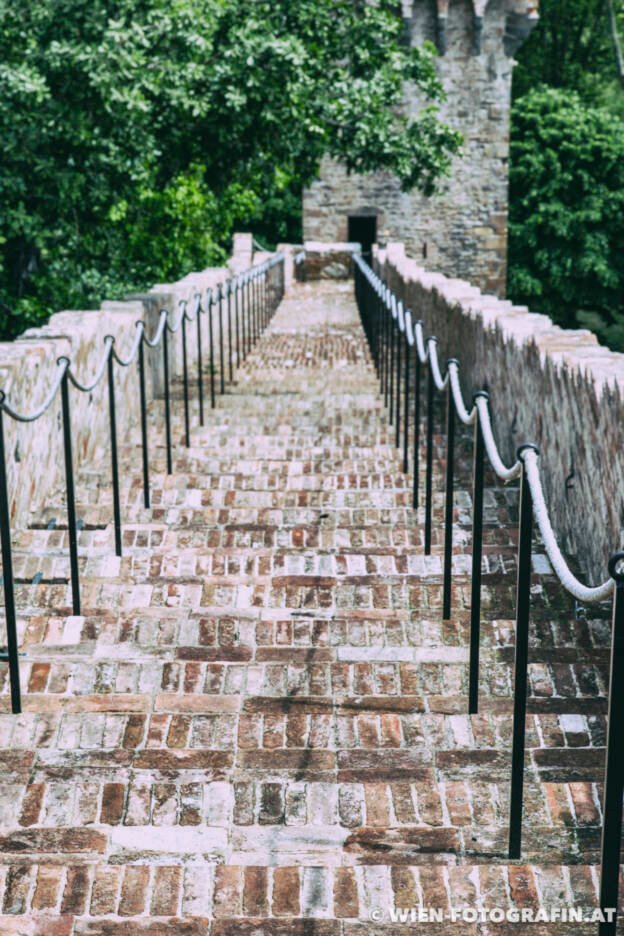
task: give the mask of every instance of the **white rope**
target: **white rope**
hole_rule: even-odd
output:
[[[411,310],[407,310],[405,314],[406,335],[409,346],[414,346],[415,340],[413,327],[412,320],[412,315]]]
[[[584,602],[596,602],[608,599],[612,596],[615,584],[611,577],[599,586],[586,586],[575,577],[569,568],[558,545],[550,520],[541,482],[537,452],[530,448],[522,450],[522,461],[518,460],[509,468],[503,463],[493,433],[487,395],[477,395],[471,411],[466,408],[461,390],[458,361],[449,361],[446,375],[443,379],[439,365],[436,339],[432,336],[425,339],[421,321],[414,322],[411,310],[405,312],[402,301],[397,302],[395,295],[360,258],[356,258],[360,269],[382,297],[393,318],[398,320],[400,331],[405,332],[408,344],[415,345],[421,364],[428,362],[434,382],[438,390],[444,390],[449,383],[457,416],[464,425],[473,425],[479,420],[485,449],[490,464],[496,475],[505,482],[521,477],[524,466],[533,501],[533,512],[547,554],[555,573],[564,587],[578,600]]]
[[[110,354],[114,341],[114,336],[107,335],[104,339],[104,351],[96,372],[95,376],[90,383],[83,383],[78,380],[71,369],[71,365],[68,366],[67,371],[68,377],[72,384],[79,390],[83,392],[90,392],[98,385],[107,367]]]
[[[470,412],[466,408],[463,399],[459,378],[458,364],[454,361],[450,361],[448,365],[448,374],[455,407],[458,417],[463,424],[468,426],[473,425],[477,417],[477,410],[474,404]]]
[[[160,342],[163,333],[167,323],[168,311],[162,308],[159,315],[159,320],[157,328],[151,339],[148,337],[146,332],[144,332],[144,339],[149,348],[155,348]]]
[[[516,461],[513,466],[507,468],[501,460],[493,434],[488,405],[487,398],[478,396],[475,401],[479,414],[480,423],[485,447],[490,463],[497,476],[503,480],[508,481],[515,479],[521,474],[522,466],[520,461]]]
[[[420,361],[424,364],[427,359],[427,349],[425,348],[424,335],[421,321],[417,321],[415,325],[415,335],[417,350]]]
[[[113,344],[112,353],[114,358],[122,367],[128,367],[135,359],[138,353],[139,347],[143,339],[143,334],[145,326],[143,321],[139,321],[135,323],[136,331],[135,336],[129,355],[125,358],[118,354]]]
[[[429,359],[431,371],[436,388],[440,391],[444,390],[446,388],[449,378],[447,374],[443,379],[440,370],[437,352],[437,341],[431,337],[427,339],[427,344],[429,355]]]
[[[563,585],[577,600],[584,602],[596,602],[608,599],[612,594],[614,587],[614,580],[610,578],[600,585],[594,587],[586,586],[575,577],[569,568],[560,550],[550,521],[542,487],[538,462],[538,456],[534,449],[527,448],[522,453],[522,458],[533,501],[533,512],[549,559],[555,572]]]

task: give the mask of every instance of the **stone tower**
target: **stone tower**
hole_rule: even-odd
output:
[[[489,292],[504,296],[506,276],[510,96],[514,53],[538,21],[537,0],[403,0],[403,14],[412,44],[430,40],[439,48],[438,69],[448,96],[441,109],[441,117],[464,135],[464,146],[441,193],[430,198],[414,193],[403,193],[397,180],[389,174],[349,175],[335,160],[323,160],[320,177],[304,194],[303,215],[304,239],[330,241],[356,240],[362,242],[364,250],[377,239],[404,240],[411,255],[422,259],[428,268],[467,279]],[[417,109],[419,100],[408,98],[406,106]]]

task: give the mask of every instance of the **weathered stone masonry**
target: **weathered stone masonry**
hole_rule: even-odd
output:
[[[0,673],[0,923],[1,936],[395,936],[415,932],[442,936],[571,936],[570,924],[391,923],[392,908],[483,908],[596,907],[600,834],[609,626],[602,620],[574,621],[570,606],[552,611],[539,596],[562,594],[544,562],[536,562],[532,623],[524,840],[521,864],[505,859],[508,820],[517,488],[487,487],[481,643],[481,709],[478,717],[466,714],[471,531],[470,461],[458,452],[452,621],[441,621],[444,438],[435,433],[433,552],[423,556],[423,512],[412,509],[412,478],[403,472],[349,283],[309,282],[293,287],[252,352],[200,427],[196,399],[192,399],[190,448],[175,445],[173,473],[167,475],[163,445],[152,450],[152,508],[143,508],[136,432],[121,445],[124,557],[114,556],[109,477],[94,460],[77,465],[83,615],[69,614],[66,529],[51,526],[60,502],[49,496],[38,527],[14,536],[24,702],[23,716],[9,715],[5,666]],[[178,385],[172,410],[174,440],[182,439],[183,415]],[[162,409],[150,408],[152,439],[162,434]],[[596,936],[596,925],[575,925],[574,936]]]
[[[412,44],[434,41],[439,50],[438,69],[448,96],[440,117],[462,132],[465,143],[442,193],[432,198],[401,191],[398,181],[389,174],[349,175],[336,161],[324,160],[320,177],[304,195],[304,239],[320,241],[345,241],[349,239],[348,216],[376,216],[377,233],[387,232],[388,239],[403,241],[412,255],[423,258],[428,268],[467,279],[486,291],[505,295],[506,267],[510,90],[514,53],[537,21],[537,1],[525,0],[403,0],[403,13]],[[406,97],[407,109],[418,110],[419,98],[408,92]]]
[[[224,281],[231,273],[248,268],[252,262],[251,235],[235,235],[233,254],[227,266],[190,274],[176,283],[156,285],[146,294],[127,301],[105,301],[99,310],[63,311],[53,314],[46,326],[28,330],[16,341],[0,343],[0,384],[12,406],[20,412],[32,412],[40,406],[53,382],[59,356],[68,356],[83,381],[90,381],[96,372],[103,353],[105,335],[115,335],[118,352],[125,357],[134,340],[137,320],[145,319],[150,335],[155,333],[161,309],[177,312],[181,301],[191,301],[194,296]],[[63,450],[60,396],[57,392],[56,400],[45,414],[34,423],[18,423],[4,417],[12,521],[18,528],[36,523],[43,503],[64,485]],[[88,461],[100,465],[102,471],[109,472],[109,437],[106,378],[90,394],[71,392],[71,403],[74,455],[78,462]],[[116,392],[120,438],[124,439],[139,420],[137,367],[116,368]],[[145,353],[148,372],[148,398],[162,396],[162,348]],[[172,376],[180,375],[182,366],[180,342],[171,342],[170,367]],[[208,329],[207,316],[202,317],[203,344],[206,349]],[[195,364],[196,344],[189,342],[189,364]],[[216,337],[218,327],[215,310],[213,323]]]
[[[624,384],[624,355],[599,346],[595,335],[586,330],[563,330],[547,317],[484,293],[467,282],[426,271],[414,260],[406,257],[404,244],[391,244],[376,254],[376,262],[383,278],[424,323],[426,333],[438,336],[441,362],[451,355],[460,359],[464,399],[469,403],[473,392],[486,388],[490,392],[492,413],[499,446],[510,464],[514,461],[517,445],[533,441],[540,447],[545,492],[553,524],[564,549],[578,558],[580,566],[596,582],[605,580],[608,555],[621,545],[624,522],[624,434],[622,415]]]

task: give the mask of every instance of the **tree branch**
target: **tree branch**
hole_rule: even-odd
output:
[[[608,16],[609,26],[616,62],[616,68],[619,80],[624,89],[624,55],[622,51],[614,8],[612,0],[606,0],[606,4]]]

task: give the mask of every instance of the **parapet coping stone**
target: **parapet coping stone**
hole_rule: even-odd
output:
[[[624,389],[624,355],[599,345],[597,335],[586,329],[564,329],[557,325],[545,314],[531,312],[528,308],[483,292],[465,280],[447,277],[443,274],[428,270],[418,262],[406,256],[404,243],[394,242],[375,250],[380,264],[389,263],[406,284],[415,284],[429,293],[438,295],[447,304],[455,306],[472,319],[480,320],[486,330],[498,330],[505,341],[510,341],[519,346],[531,344],[538,349],[543,364],[547,360],[556,367],[578,372],[592,380],[598,397],[607,389]]]

